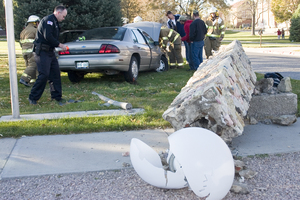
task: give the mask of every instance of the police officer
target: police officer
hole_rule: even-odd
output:
[[[212,51],[215,53],[217,53],[221,45],[221,41],[223,40],[225,32],[225,27],[224,22],[219,16],[218,12],[216,8],[212,7],[210,11],[210,17],[206,20],[207,34],[205,40],[205,49],[206,57],[208,58],[212,55]]]
[[[67,14],[67,9],[63,6],[58,6],[54,8],[54,13],[50,15],[43,18],[39,24],[36,36],[35,45],[35,49],[36,57],[35,57],[39,74],[37,79],[31,90],[29,97],[29,104],[37,104],[38,99],[39,100],[43,93],[48,80],[50,86],[51,98],[59,102],[63,102],[62,93],[60,71],[57,59],[54,52],[54,47],[59,47],[63,50],[67,50],[67,46],[63,44],[58,41],[60,29],[59,26],[59,22],[62,22],[65,18]]]
[[[20,34],[20,44],[22,48],[22,54],[25,61],[25,64],[26,68],[23,73],[21,77],[19,82],[24,85],[28,87],[29,87],[36,81],[36,77],[37,69],[33,51],[33,44],[37,30],[38,22],[39,24],[40,19],[39,17],[35,15],[30,15],[26,23],[26,27]]]
[[[159,40],[160,38],[160,44],[163,49],[166,50],[166,48],[169,41],[169,44],[170,42],[168,55],[170,60],[170,69],[174,69],[176,67],[176,63],[177,61],[178,68],[183,68],[184,63],[183,62],[183,58],[181,52],[181,37],[179,33],[172,29],[164,27],[162,27],[160,33]]]

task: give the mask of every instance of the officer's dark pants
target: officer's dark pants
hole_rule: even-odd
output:
[[[31,90],[31,92],[29,96],[29,99],[34,100],[39,100],[43,93],[46,86],[48,80],[49,80],[50,90],[52,99],[60,100],[62,96],[61,79],[60,75],[60,71],[57,59],[54,52],[52,51],[47,52],[45,51],[41,51],[39,56],[36,55],[35,57],[39,74],[37,79]]]

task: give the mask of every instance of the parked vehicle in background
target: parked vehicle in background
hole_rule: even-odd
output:
[[[64,43],[70,48],[66,51],[58,51],[58,59],[60,70],[68,73],[69,80],[72,82],[80,82],[87,73],[99,72],[111,75],[123,73],[126,81],[133,82],[137,80],[139,72],[153,70],[160,72],[168,70],[168,60],[158,45],[159,33],[161,25],[159,23],[151,22],[140,22],[141,28],[143,24],[151,30],[151,36],[143,29],[136,27],[132,27],[135,25],[128,24],[122,27],[109,27],[97,28],[85,31],[77,37],[75,41]],[[152,35],[156,37],[152,39]]]

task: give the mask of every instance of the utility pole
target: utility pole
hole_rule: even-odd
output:
[[[14,26],[13,9],[13,5],[12,0],[5,0],[6,28],[6,33],[8,48],[9,68],[10,86],[11,98],[12,118],[16,119],[20,118],[19,106],[18,89],[16,61],[15,46]]]

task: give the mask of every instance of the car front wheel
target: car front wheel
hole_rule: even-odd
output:
[[[76,83],[80,82],[84,77],[85,73],[84,72],[68,71],[68,77],[71,82]]]
[[[157,72],[161,72],[169,70],[168,69],[168,60],[165,56],[161,56],[160,63],[159,67],[157,68],[156,69]]]
[[[129,70],[126,72],[124,72],[124,76],[126,81],[131,83],[136,81],[138,77],[139,69],[139,64],[137,59],[134,55],[131,59],[129,66]]]

